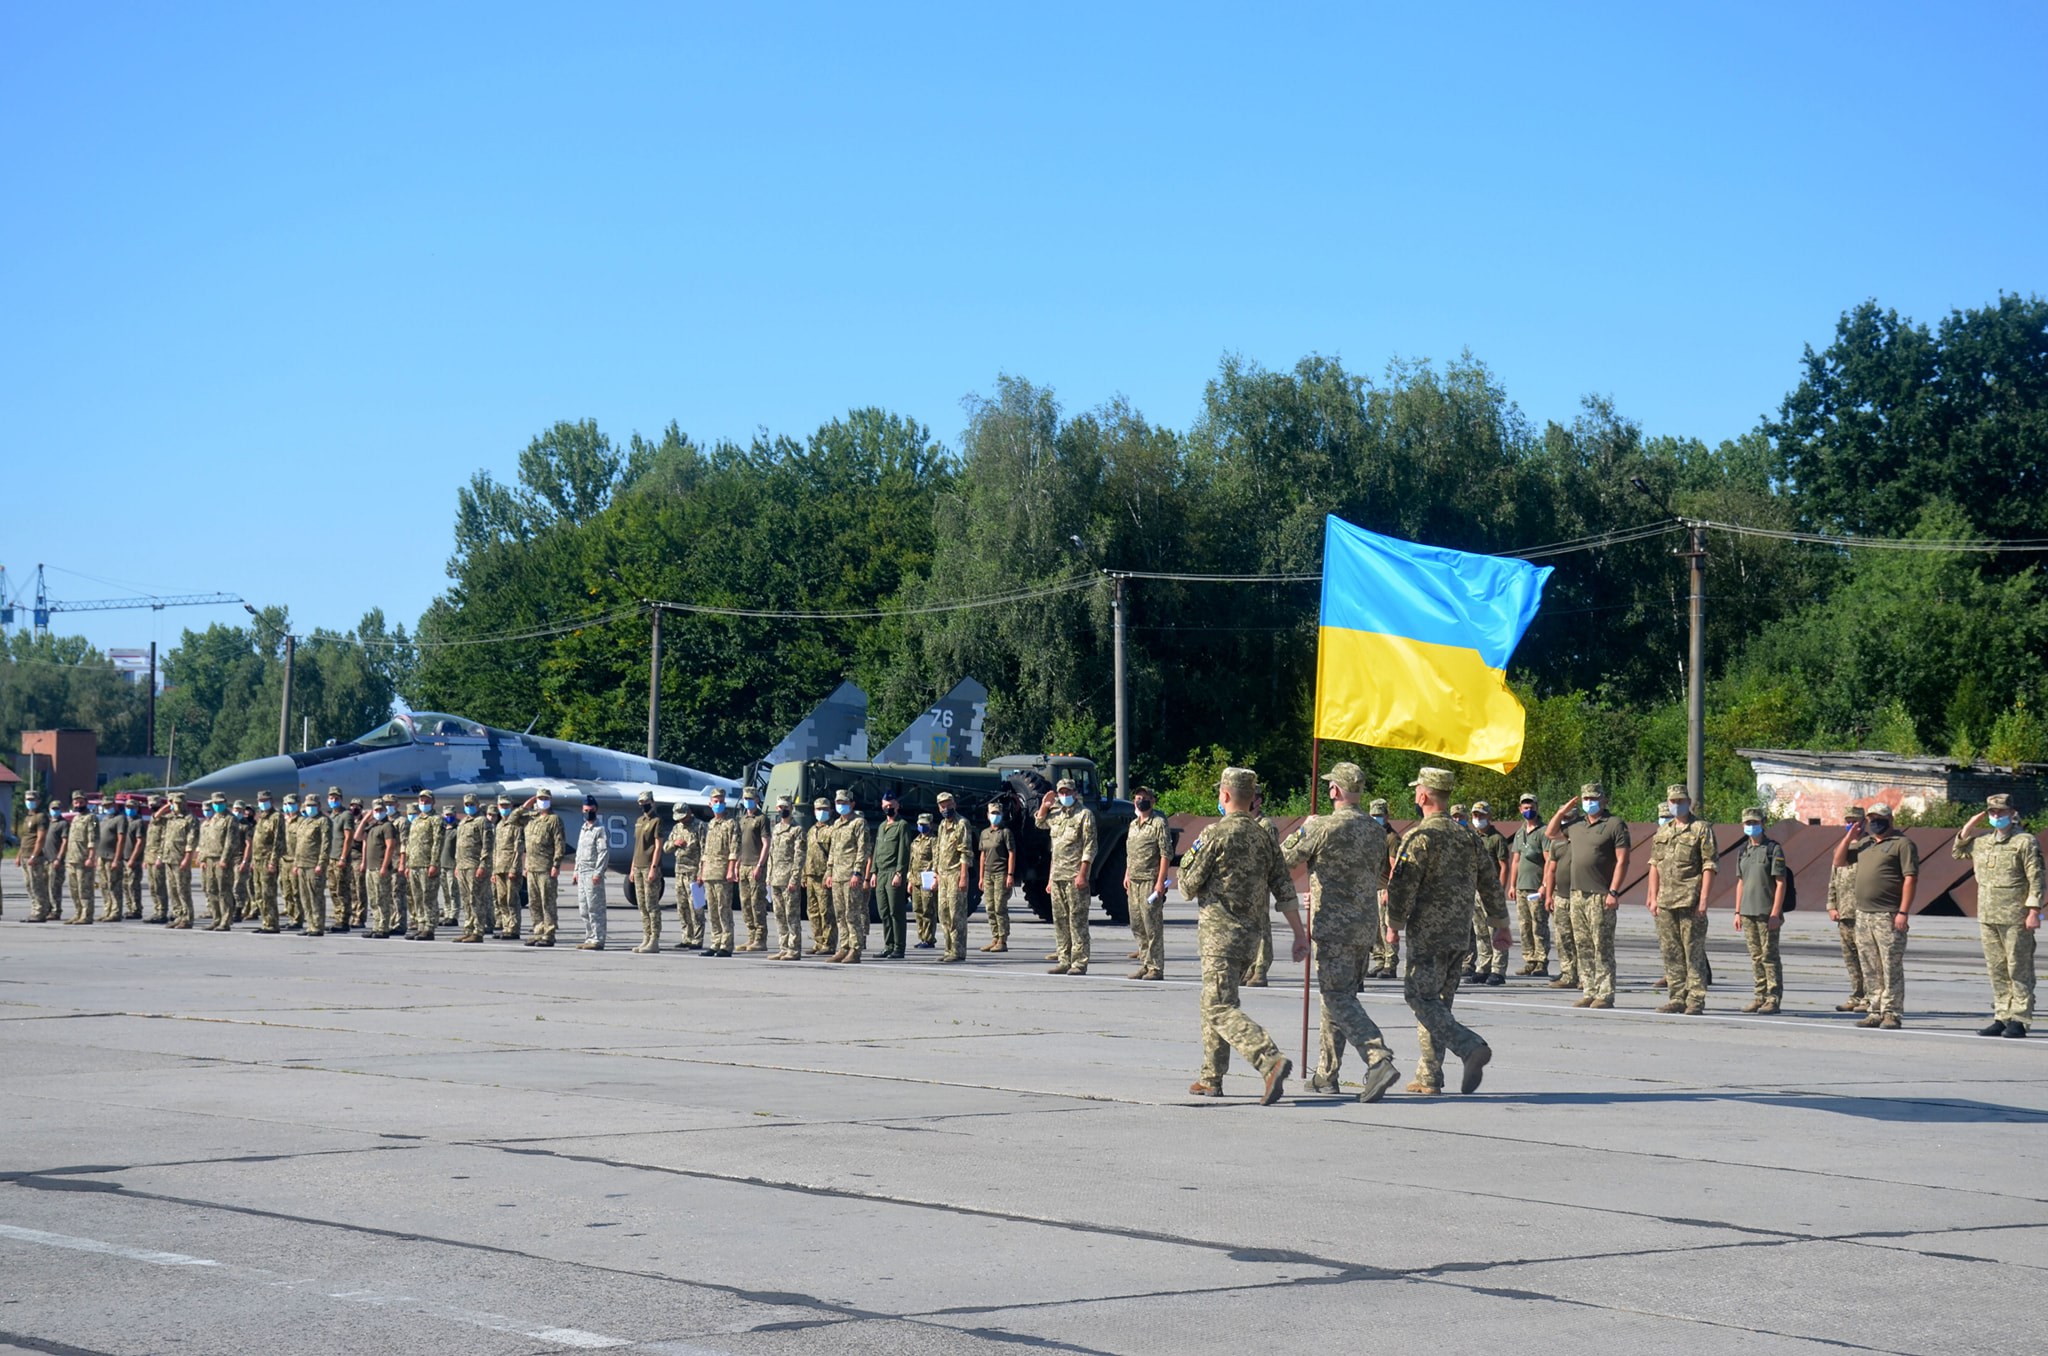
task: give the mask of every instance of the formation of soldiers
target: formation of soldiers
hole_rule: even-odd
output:
[[[1266,983],[1275,913],[1289,924],[1297,963],[1314,947],[1323,1023],[1311,1089],[1335,1092],[1347,1044],[1367,1062],[1361,1100],[1378,1101],[1397,1079],[1389,1046],[1358,998],[1366,978],[1392,978],[1407,933],[1403,995],[1416,1016],[1419,1057],[1409,1093],[1440,1094],[1446,1052],[1462,1061],[1462,1089],[1476,1089],[1492,1051],[1451,1013],[1461,982],[1503,985],[1516,922],[1527,976],[1581,991],[1575,1007],[1615,1006],[1615,923],[1633,844],[1598,781],[1543,820],[1534,795],[1522,795],[1513,834],[1496,826],[1488,803],[1452,804],[1453,773],[1426,767],[1410,785],[1420,820],[1396,835],[1382,799],[1361,810],[1361,770],[1342,762],[1325,777],[1332,807],[1280,840],[1249,769],[1227,769],[1218,787],[1219,818],[1179,861],[1179,887],[1199,908],[1202,1061],[1192,1094],[1218,1096],[1234,1048],[1260,1071],[1267,1103],[1277,1098],[1293,1065],[1239,1004],[1239,988]],[[68,887],[74,926],[133,918],[181,929],[195,926],[192,872],[198,871],[212,931],[254,921],[257,932],[348,933],[429,941],[457,926],[459,944],[495,939],[554,946],[561,872],[575,884],[586,950],[605,950],[609,845],[592,798],[572,856],[550,793],[439,805],[434,792],[362,803],[331,787],[323,799],[258,794],[254,805],[214,797],[192,815],[176,797],[115,795],[92,808],[74,791],[68,816],[31,793],[19,829],[33,922],[58,920]],[[964,962],[973,885],[979,883],[992,952],[1007,952],[1018,843],[999,801],[975,830],[947,792],[912,822],[888,793],[873,825],[846,789],[815,801],[807,824],[786,795],[767,813],[753,790],[711,793],[709,819],[665,815],[643,794],[628,875],[643,919],[639,954],[660,949],[666,880],[677,881],[678,946],[711,957],[767,951],[772,920],[778,961],[821,955],[843,965],[930,948],[940,963]],[[1860,1027],[1900,1029],[1905,1005],[1904,960],[1919,861],[1885,805],[1849,809],[1833,859],[1826,911],[1838,927],[1851,992],[1835,1010],[1863,1014]],[[1995,1004],[1982,1036],[2025,1037],[2034,1019],[2035,943],[2045,896],[2042,853],[2006,796],[1993,795],[1949,849],[1975,867],[1981,939]],[[1706,1011],[1708,900],[1720,864],[1711,830],[1674,784],[1651,842],[1647,898],[1660,944],[1662,1013],[1697,1015]],[[1754,994],[1743,1013],[1777,1014],[1784,1000],[1779,935],[1793,880],[1757,806],[1743,811],[1732,924],[1750,955]],[[1097,845],[1095,820],[1068,779],[1043,796],[1034,818],[1051,840],[1052,974],[1085,975],[1090,965],[1089,880]],[[1169,832],[1150,791],[1139,788],[1125,850],[1135,981],[1164,978],[1163,907],[1174,870]],[[1305,929],[1291,870],[1306,865],[1311,900]]]

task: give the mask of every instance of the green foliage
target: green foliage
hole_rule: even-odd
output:
[[[143,684],[127,677],[81,637],[42,636],[23,629],[0,639],[0,739],[11,760],[21,747],[20,736],[23,730],[82,728],[97,732],[99,753],[112,756],[133,756],[146,752],[147,691]]]
[[[2022,697],[2010,708],[1999,714],[1991,726],[1984,751],[1988,761],[2015,771],[2022,764],[2048,763],[2048,724]]]

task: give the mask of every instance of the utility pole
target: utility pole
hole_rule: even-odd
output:
[[[286,632],[284,639],[284,663],[278,748],[278,755],[288,754],[289,717],[294,673],[296,636]]]
[[[1689,519],[1690,548],[1685,554],[1689,562],[1690,597],[1689,602],[1690,631],[1687,682],[1688,759],[1687,772],[1688,786],[1695,808],[1702,803],[1704,772],[1704,679],[1706,528],[1704,523]]]
[[[146,752],[145,756],[153,758],[156,752],[155,730],[157,678],[157,642],[152,640],[150,646],[150,657],[147,696]]]
[[[1114,763],[1115,793],[1118,798],[1129,799],[1126,661],[1126,623],[1125,576],[1118,574],[1113,576],[1113,597],[1114,738],[1115,742]]]
[[[658,605],[652,605],[650,673],[647,732],[647,758],[653,760],[658,758],[660,683],[662,659],[662,608]]]

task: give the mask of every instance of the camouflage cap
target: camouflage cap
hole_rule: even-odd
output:
[[[227,804],[227,798],[224,792],[216,791],[210,796],[210,803],[216,805],[223,805]]]
[[[1863,807],[1856,805],[1849,805],[1844,812],[1844,822],[1862,822],[1866,817]]]
[[[1383,798],[1375,798],[1370,803],[1369,814],[1384,815],[1388,812],[1388,801]]]
[[[1763,823],[1765,819],[1764,813],[1761,807],[1751,806],[1744,809],[1741,814],[1741,823]]]
[[[267,790],[260,790],[256,793],[259,800],[266,799],[275,799],[273,792]]]
[[[462,798],[462,804],[467,805],[474,805],[479,804],[479,797],[474,793],[465,793]]]
[[[1987,796],[1986,803],[1987,810],[2010,812],[2014,810],[2010,794],[2004,793],[1996,793]]]
[[[1532,805],[1538,803],[1538,797],[1532,792],[1525,792],[1520,795],[1518,802],[1519,805]]]
[[[1436,792],[1447,793],[1453,790],[1455,785],[1455,777],[1453,772],[1447,769],[1436,767],[1423,767],[1418,770],[1418,776],[1407,784],[1410,788],[1419,787]]]
[[[339,798],[345,794],[340,787],[331,785],[327,788],[326,795],[330,797]]]
[[[835,802],[842,802],[852,803],[854,798],[850,790],[845,788],[839,788],[834,791],[833,796]]]
[[[1464,817],[1468,812],[1468,807],[1462,803],[1453,803],[1448,808],[1448,814],[1453,818],[1457,818]]]
[[[238,810],[245,810],[249,808],[247,803],[240,799],[235,799],[231,805],[231,809]]]
[[[503,807],[511,807],[516,806],[517,802],[514,797],[509,794],[501,794],[497,799],[498,806]]]
[[[348,803],[350,809],[359,809],[363,808],[363,801],[359,798],[351,798]]]
[[[1607,793],[1603,782],[1593,781],[1582,785],[1580,794],[1581,798],[1587,798],[1600,799],[1605,797]]]
[[[430,789],[422,788],[417,794],[417,799],[424,801],[433,801],[436,799],[435,792]]]
[[[1219,780],[1220,789],[1247,803],[1257,793],[1258,781],[1255,772],[1249,769],[1237,767],[1226,767]],[[1071,786],[1071,782],[1061,783]]]
[[[935,825],[935,816],[929,812],[923,812],[918,815],[916,820],[917,824],[924,826],[931,826]]]
[[[1077,785],[1074,779],[1070,777],[1062,777],[1057,781],[1055,789],[1059,791],[1073,791],[1077,790]]]
[[[940,805],[955,803],[955,797],[953,793],[949,791],[940,791],[936,798],[936,803]]]
[[[826,810],[830,809],[833,803],[829,797],[819,796],[813,800],[813,808],[816,810]]]
[[[787,794],[777,795],[776,802],[777,807],[793,807],[793,802],[792,797]]]
[[[1346,761],[1338,763],[1331,767],[1324,777],[1324,782],[1341,787],[1349,794],[1355,796],[1362,790],[1363,780],[1362,770],[1354,763]]]
[[[394,796],[386,794],[377,798],[376,804],[381,807],[389,809],[396,808],[396,800]]]
[[[1471,808],[1471,813],[1476,816],[1484,815],[1490,818],[1494,813],[1489,802],[1482,800],[1474,802]]]
[[[1683,784],[1669,784],[1667,788],[1666,797],[1674,802],[1683,799],[1690,800],[1689,788]]]
[[[642,805],[652,805],[655,801],[655,795],[650,791],[644,790],[637,795],[636,803]]]
[[[1865,813],[1866,818],[1870,820],[1883,820],[1889,822],[1893,817],[1893,809],[1880,801],[1867,807]]]
[[[282,804],[297,804],[299,798],[296,793],[288,793],[283,797]]]
[[[83,804],[86,798],[84,791],[75,789],[71,792],[70,797],[73,804]]]

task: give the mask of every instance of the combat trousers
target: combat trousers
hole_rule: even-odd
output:
[[[304,918],[300,900],[299,880],[296,869],[286,864],[281,864],[278,870],[283,912],[285,917],[289,918],[293,926],[304,926]]]
[[[189,868],[175,863],[166,866],[167,887],[170,900],[170,918],[172,923],[189,927],[193,921],[193,904],[191,890],[191,872]]]
[[[584,939],[603,946],[608,934],[606,873],[599,871],[593,878],[578,877],[577,907],[584,926]]]
[[[49,872],[49,891],[51,904],[50,919],[55,920],[61,916],[67,869],[60,861],[49,864],[47,868]]]
[[[1368,968],[1390,974],[1397,974],[1399,962],[1399,943],[1388,943],[1383,931],[1376,931],[1369,955]]]
[[[914,886],[911,890],[911,906],[919,943],[934,944],[938,928],[938,890],[925,890],[920,886]]]
[[[147,871],[141,863],[128,865],[123,868],[127,878],[126,907],[126,917],[130,919],[139,919],[143,917],[143,909]]]
[[[125,890],[127,877],[125,867],[116,863],[97,868],[100,878],[102,897],[100,921],[120,921],[125,912]]]
[[[1326,937],[1319,932],[1314,939],[1316,977],[1321,998],[1321,1016],[1317,1076],[1335,1087],[1347,1042],[1364,1054],[1368,1065],[1392,1059],[1381,1031],[1367,1013],[1358,998],[1370,952],[1370,933],[1361,927]]]
[[[1775,1005],[1782,1001],[1782,971],[1779,930],[1770,926],[1768,917],[1741,916],[1740,921],[1752,964],[1756,998],[1759,1002]]]
[[[1595,1000],[1612,1000],[1614,993],[1614,944],[1617,909],[1608,909],[1604,903],[1605,895],[1576,892],[1571,897],[1572,921],[1582,993]]]
[[[1009,902],[1009,890],[1004,876],[984,877],[982,902],[992,933],[991,942],[998,947],[1006,947],[1010,929]]]
[[[229,866],[224,862],[202,862],[201,873],[206,902],[208,928],[220,931],[232,924],[233,914],[232,884]]]
[[[658,948],[662,929],[660,906],[665,879],[657,869],[643,868],[631,873],[635,902],[641,917],[643,937],[641,945],[651,950]],[[688,910],[687,895],[679,896],[679,909]]]
[[[901,953],[905,949],[906,935],[907,884],[896,884],[893,877],[882,877],[875,889],[877,910],[880,914],[885,954]]]
[[[1486,1044],[1477,1034],[1460,1024],[1452,1014],[1452,1006],[1461,981],[1465,957],[1462,952],[1424,953],[1412,950],[1404,983],[1404,996],[1416,1016],[1419,1054],[1415,1080],[1438,1090],[1443,1086],[1442,1064],[1445,1053],[1463,1059]]]
[[[734,943],[733,909],[737,896],[737,883],[720,878],[704,880],[703,942],[706,950],[732,951]]]
[[[472,865],[458,868],[455,882],[463,912],[463,936],[482,937],[492,930],[493,912],[492,890],[488,875],[479,878],[480,866]]]
[[[940,873],[935,893],[937,914],[936,940],[943,957],[959,960],[965,959],[967,923],[970,901],[967,889],[961,885],[957,873]]]
[[[1843,960],[1851,982],[1851,1000],[1863,999],[1867,993],[1857,938],[1856,915],[1852,912],[1837,919]]]
[[[847,953],[857,961],[866,948],[869,934],[869,923],[866,893],[862,887],[836,881],[833,886],[833,895],[837,918],[839,944],[837,953]]]
[[[1994,998],[1994,1016],[2001,1020],[2032,1026],[2034,1014],[2036,934],[2019,923],[2005,924],[1980,923],[1980,935]]]
[[[1244,983],[1265,983],[1268,979],[1273,960],[1273,929],[1271,916],[1267,915],[1256,927],[1253,952],[1243,978]]]
[[[1659,908],[1654,915],[1663,970],[1670,1001],[1680,1004],[1690,1011],[1703,1011],[1705,999],[1704,978],[1694,966],[1693,949],[1697,934],[1704,929],[1705,920],[1696,904],[1682,908]]]
[[[30,918],[37,921],[47,920],[55,916],[55,910],[51,903],[49,889],[49,867],[43,862],[31,862],[25,866],[24,872],[30,897]]]
[[[438,925],[454,927],[460,923],[463,896],[459,882],[459,869],[449,868],[439,879],[438,907],[436,917]]]
[[[762,881],[755,876],[750,869],[743,867],[738,891],[742,917],[747,935],[747,946],[756,950],[765,949],[767,915]]]
[[[833,954],[837,949],[838,928],[833,892],[825,878],[807,877],[805,881],[805,896],[811,929],[813,954]]]
[[[167,878],[167,869],[162,862],[152,862],[147,869],[151,899],[154,906],[153,918],[160,921],[168,918],[169,906],[169,898]]]
[[[302,923],[306,937],[324,935],[327,923],[324,873],[315,868],[293,867]]]
[[[365,922],[365,907],[358,892],[359,876],[351,861],[330,862],[328,873],[330,878],[335,920],[338,926],[356,926]]]
[[[1058,963],[1071,969],[1085,969],[1090,961],[1089,896],[1071,883],[1071,879],[1055,879],[1048,883],[1055,928]],[[1247,966],[1252,962],[1248,954]]]
[[[558,927],[557,904],[558,878],[545,869],[527,871],[528,908],[531,915],[533,937],[540,941],[553,942]],[[426,916],[431,919],[431,908]]]
[[[437,924],[440,877],[423,868],[415,868],[407,871],[408,901],[408,931],[415,936],[432,936]]]
[[[366,879],[368,930],[374,933],[387,934],[398,931],[400,926],[396,905],[394,875],[388,871],[372,872]]]
[[[1547,972],[1551,946],[1550,916],[1539,900],[1532,902],[1527,891],[1518,893],[1517,906],[1520,926],[1521,944],[1528,973]]]
[[[1473,967],[1477,973],[1483,975],[1491,973],[1505,976],[1508,960],[1508,951],[1493,947],[1494,930],[1487,921],[1484,906],[1475,899],[1473,926],[1474,942],[1474,954]]]
[[[1200,1015],[1201,1063],[1198,1081],[1217,1086],[1227,1072],[1233,1048],[1263,1074],[1283,1058],[1271,1035],[1240,1007],[1240,980],[1251,964],[1256,947],[1256,933],[1266,930],[1266,923],[1243,923],[1227,915],[1218,905],[1203,909],[1198,926],[1202,976]]]
[[[700,948],[704,945],[707,911],[702,901],[706,896],[707,887],[703,881],[692,881],[687,888],[679,886],[676,908],[681,936],[679,946],[685,949]]]
[[[94,921],[94,900],[95,872],[94,868],[82,866],[70,866],[67,873],[73,898],[74,915],[70,922],[88,924]]]
[[[772,906],[778,929],[779,953],[801,958],[804,911],[804,891],[792,882],[770,886]]]
[[[253,917],[251,871],[237,865],[230,867],[232,881],[231,892],[234,907],[231,916],[233,921],[247,921]]]
[[[1712,967],[1708,957],[1707,942],[1708,929],[1703,919],[1701,927],[1697,930],[1690,947],[1689,954],[1692,966],[1703,987],[1712,985],[1713,979]],[[1613,952],[1610,945],[1609,954],[1611,960]]]
[[[1863,971],[1869,1014],[1902,1017],[1905,989],[1903,961],[1908,934],[1896,931],[1891,910],[1859,910],[1856,914],[1859,957]]]
[[[1139,954],[1139,969],[1141,973],[1163,975],[1163,897],[1156,901],[1152,898],[1158,886],[1155,878],[1134,876],[1129,880],[1128,907],[1132,930]]]
[[[261,927],[268,929],[279,928],[278,903],[278,878],[274,870],[261,865],[252,865],[252,880],[251,885],[252,907]]]
[[[1560,959],[1560,978],[1566,985],[1575,987],[1579,983],[1578,950],[1576,935],[1574,928],[1569,893],[1560,900],[1553,894],[1554,910],[1548,910],[1552,925],[1553,942]]]
[[[491,877],[491,882],[497,929],[501,935],[516,939],[520,931],[520,920],[515,879],[510,873],[494,872]]]

